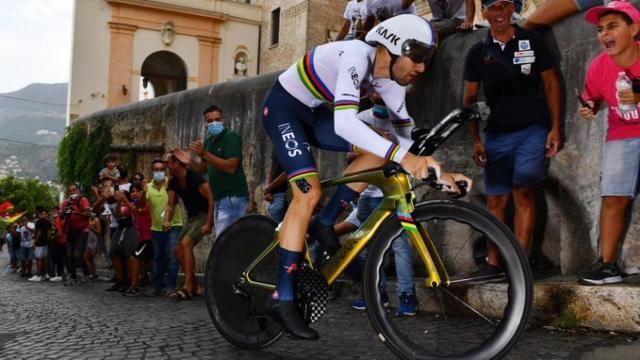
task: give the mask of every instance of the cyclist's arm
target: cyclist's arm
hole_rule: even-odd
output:
[[[408,151],[394,143],[384,139],[357,118],[359,105],[360,85],[369,65],[363,54],[358,58],[354,56],[350,57],[346,52],[342,55],[338,68],[338,75],[336,83],[334,109],[334,129],[337,135],[354,145],[380,157],[400,163]]]
[[[415,127],[414,121],[408,113],[405,102],[406,94],[406,88],[391,80],[386,79],[382,80],[377,80],[379,87],[376,89],[384,101],[390,116],[390,120],[393,130],[397,137],[399,145],[406,149],[410,148],[413,143],[411,136],[411,132]]]

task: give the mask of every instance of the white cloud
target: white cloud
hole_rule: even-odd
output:
[[[0,32],[3,36],[3,55],[0,59],[0,93],[17,90],[33,82],[55,83],[68,81],[70,66],[72,35],[73,0],[0,0],[0,7],[3,11],[3,19],[0,23]]]

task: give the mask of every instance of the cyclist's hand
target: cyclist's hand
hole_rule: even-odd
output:
[[[468,193],[471,189],[473,185],[473,180],[460,173],[456,173],[442,172],[442,173],[437,183],[443,185],[442,191],[447,192],[457,193],[461,193],[461,190],[458,185],[462,182],[466,182],[464,193]]]
[[[474,145],[474,153],[473,158],[476,164],[479,166],[484,168],[486,166],[487,158],[485,148],[483,144],[479,142]]]
[[[441,177],[440,176],[441,170],[441,165],[434,157],[430,156],[417,156],[410,153],[407,153],[404,157],[401,163],[402,167],[408,172],[416,179],[425,179],[429,177],[429,168],[433,168],[435,170],[437,178]]]
[[[593,120],[596,116],[593,110],[595,105],[593,101],[586,101],[586,102],[591,107],[581,106],[579,107],[578,111],[581,117],[582,117],[587,120]]]

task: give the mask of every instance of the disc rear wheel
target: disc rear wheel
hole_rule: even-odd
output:
[[[242,273],[274,240],[276,224],[272,219],[263,216],[255,215],[242,218],[228,228],[219,236],[211,250],[208,260],[205,278],[205,299],[208,311],[214,324],[223,337],[235,345],[247,349],[254,349],[267,346],[279,338],[284,333],[280,325],[264,314],[264,307],[272,291],[245,283]],[[275,251],[272,252],[258,264],[251,274],[253,280],[275,285],[277,276],[277,259]]]

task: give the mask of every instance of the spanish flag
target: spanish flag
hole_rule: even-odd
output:
[[[26,214],[26,211],[25,211],[13,215],[4,219],[4,221],[8,224],[10,224],[18,220],[25,214]]]
[[[4,203],[0,204],[0,215],[4,214],[6,211],[14,208],[14,205],[9,201],[5,201]]]

